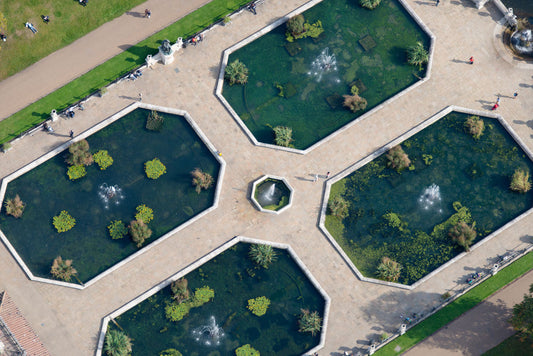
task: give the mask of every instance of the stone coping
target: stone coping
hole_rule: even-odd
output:
[[[335,176],[326,182],[326,188],[324,192],[322,205],[319,220],[319,227],[337,251],[360,280],[377,284],[409,290],[413,290],[429,279],[467,254],[467,252],[463,252],[443,264],[411,285],[389,282],[373,278],[364,277],[334,238],[325,227],[325,220],[326,216],[328,199],[332,185],[373,160],[417,133],[421,131],[452,112],[457,112],[497,119],[520,147],[527,155],[529,159],[533,161],[533,154],[502,116],[494,113],[464,108],[452,105],[447,107],[405,133],[339,173]],[[533,208],[530,209],[511,220],[498,229],[494,231],[471,247],[469,251],[474,251],[485,243],[497,236],[501,232],[533,213]]]
[[[224,97],[222,93],[224,81],[224,73],[228,60],[230,54],[250,43],[284,23],[293,17],[303,12],[325,0],[312,0],[301,6],[255,33],[225,50],[222,57],[222,61],[215,91],[217,97],[246,134],[252,143],[257,146],[300,154],[306,154],[325,143],[339,134],[350,128],[357,123],[362,121],[385,106],[388,105],[402,96],[429,80],[433,61],[434,46],[436,38],[430,30],[421,19],[407,3],[406,0],[397,0],[415,21],[430,38],[429,59],[426,69],[426,73],[423,78],[412,85],[394,95],[364,114],[346,124],[335,131],[304,150],[263,143],[258,141]]]
[[[86,138],[91,135],[116,121],[138,108],[158,111],[176,115],[183,116],[220,164],[220,170],[215,190],[215,198],[212,206],[193,217],[160,237],[131,255],[127,257],[91,279],[82,285],[34,276],[3,232],[0,229],[0,238],[26,274],[30,280],[78,289],[83,289],[95,283],[101,279],[150,249],[159,244],[177,232],[192,224],[213,210],[217,208],[222,186],[226,163],[213,145],[192,118],[186,111],[182,110],[159,106],[138,102],[134,102],[118,112],[101,122],[88,129],[72,139],[64,143],[18,170],[3,179],[0,188],[0,202],[3,201],[8,183],[55,156],[59,153],[68,148],[71,144]]]
[[[308,351],[303,355],[311,355],[324,347],[327,330],[327,324],[331,300],[329,296],[314,277],[310,271],[300,259],[289,245],[273,242],[267,242],[262,240],[241,236],[237,236],[222,245],[199,259],[175,274],[166,279],[103,318],[97,346],[96,356],[101,356],[103,353],[103,349],[108,323],[112,320],[163,289],[173,282],[186,275],[220,254],[235,245],[241,242],[256,244],[270,245],[275,248],[286,250],[291,256],[314,286],[319,292],[325,300],[322,327],[319,344],[315,347]]]
[[[255,206],[262,212],[276,214],[278,215],[292,206],[293,197],[294,193],[294,189],[292,187],[285,178],[271,175],[264,175],[256,181],[254,181],[251,194],[251,199]],[[290,191],[288,204],[281,208],[282,209],[276,210],[264,209],[255,198],[255,191],[257,186],[261,183],[267,179],[274,179],[283,182],[284,184]]]

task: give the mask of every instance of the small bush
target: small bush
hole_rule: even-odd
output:
[[[392,168],[399,172],[410,166],[411,162],[407,154],[405,153],[400,145],[399,145],[390,149],[386,155],[388,161],[387,165]]]
[[[193,178],[192,183],[194,187],[195,185],[195,189],[198,194],[200,193],[202,189],[206,190],[208,189],[213,185],[214,181],[213,177],[209,174],[204,172],[201,169],[197,168],[195,170],[191,172],[191,174]]]
[[[517,192],[522,193],[524,193],[528,192],[531,188],[531,183],[529,180],[529,172],[522,169],[516,169],[513,174],[511,178],[510,189]]]
[[[186,301],[190,299],[190,293],[188,289],[188,283],[187,279],[183,278],[181,278],[171,284],[171,290],[173,295],[173,299],[179,304]]]
[[[479,139],[482,135],[485,127],[484,125],[484,121],[477,116],[469,116],[464,125],[470,135],[475,139]]]
[[[20,198],[18,194],[12,199],[8,199],[5,203],[4,205],[5,209],[7,215],[11,215],[16,218],[20,218],[22,215],[24,211],[25,205]]]
[[[6,153],[10,148],[11,150],[12,145],[8,142],[6,142],[2,144],[1,149],[2,147],[2,152]]]
[[[67,211],[63,210],[58,216],[54,216],[53,219],[53,224],[56,229],[59,233],[68,231],[74,227],[76,221],[72,216],[71,217]]]
[[[348,215],[348,213],[349,203],[344,199],[340,196],[336,196],[328,202],[328,210],[330,214],[340,219],[345,219]]]
[[[465,222],[461,221],[449,229],[448,234],[457,244],[461,246],[468,252],[470,246],[475,239],[477,235],[475,228],[475,223],[469,225]]]
[[[310,332],[313,336],[321,330],[321,326],[322,320],[317,311],[310,312],[309,310],[305,309],[301,309],[301,313],[298,321],[299,327],[299,332]]]
[[[94,154],[93,157],[94,161],[97,163],[100,168],[100,170],[104,170],[106,169],[113,164],[113,158],[109,155],[107,150],[100,150]]]
[[[108,330],[105,337],[104,346],[103,350],[105,351],[108,356],[129,356],[132,350],[132,345],[131,340],[124,332],[117,330]]]
[[[343,95],[344,99],[343,106],[344,106],[348,108],[353,112],[357,112],[357,111],[366,109],[367,105],[367,99],[363,98],[356,94],[352,95]]]
[[[361,6],[367,9],[372,10],[379,6],[381,2],[381,0],[360,0],[359,2]]]
[[[305,29],[304,28],[305,19],[303,15],[299,14],[295,16],[290,18],[287,22],[287,29],[288,33],[294,37],[299,35],[303,33]]]
[[[165,166],[158,158],[154,158],[153,160],[145,162],[145,172],[148,178],[153,179],[157,179],[162,175],[166,173],[166,168]]]
[[[154,215],[153,214],[153,210],[145,205],[143,203],[142,205],[136,207],[137,212],[134,218],[138,221],[142,221],[146,224],[153,220]]]
[[[202,286],[204,287],[198,288],[195,290],[193,299],[192,304],[193,307],[198,307],[210,301],[210,300],[214,298],[214,290],[207,286]]]
[[[251,244],[249,251],[249,256],[252,260],[254,262],[263,268],[267,269],[272,262],[276,260],[276,253],[271,245],[257,244]]]
[[[429,55],[427,51],[421,42],[417,42],[414,46],[409,47],[408,52],[407,50],[408,58],[408,63],[411,65],[415,65],[419,67],[419,70],[422,70],[422,65],[428,62],[429,58]]]
[[[172,349],[167,349],[163,351],[158,355],[160,356],[182,356],[182,353],[175,349],[171,348]]]
[[[139,221],[135,220],[130,222],[130,224],[128,228],[133,241],[135,242],[137,247],[140,248],[146,239],[150,238],[152,232],[148,227],[143,221]]]
[[[179,304],[174,303],[167,305],[165,308],[165,314],[167,319],[174,322],[182,320],[189,312],[192,307],[190,303],[183,303]]]
[[[83,177],[87,174],[86,169],[84,165],[74,165],[69,167],[67,171],[67,174],[70,180],[75,180]]]
[[[237,59],[227,65],[225,69],[225,79],[228,80],[230,85],[236,84],[246,84],[248,79],[248,70],[246,66],[241,62]]]
[[[164,122],[164,118],[156,111],[152,110],[147,117],[146,125],[146,129],[153,131],[159,131],[162,129]]]
[[[125,225],[121,220],[114,220],[108,227],[109,232],[112,239],[120,239],[124,237],[128,232],[128,230]]]
[[[316,38],[324,32],[321,21],[318,21],[313,24],[306,22],[303,15],[299,13],[299,15],[293,17],[287,21],[287,25],[286,38],[288,42],[292,42],[297,39],[305,38],[307,37]]]
[[[293,141],[292,136],[292,128],[284,126],[277,126],[273,128],[273,129],[275,136],[275,144],[279,146],[288,147],[292,147],[291,142]]]
[[[248,304],[247,308],[254,314],[258,316],[261,316],[265,314],[271,302],[269,299],[264,296],[262,296],[257,298],[248,300]]]
[[[54,259],[50,272],[52,276],[58,279],[68,282],[72,279],[73,276],[77,274],[77,272],[72,265],[72,260],[63,260],[61,256]]]
[[[377,269],[377,273],[379,278],[390,282],[397,282],[400,276],[402,266],[398,263],[387,257],[383,257],[381,262]]]
[[[260,356],[260,355],[259,351],[255,350],[250,344],[247,344],[240,347],[235,350],[235,355],[238,356]]]
[[[74,143],[69,147],[69,153],[66,160],[68,164],[73,165],[83,165],[87,166],[93,164],[93,158],[89,151],[89,143],[85,140],[81,140]]]

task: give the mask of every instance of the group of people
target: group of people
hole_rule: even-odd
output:
[[[128,77],[128,79],[132,80],[133,81],[140,77],[141,75],[142,77],[142,73],[140,69],[135,70],[137,71],[131,73]]]
[[[190,39],[190,43],[191,43],[196,46],[198,43],[203,41],[203,35],[201,34],[197,34],[199,35],[194,36]]]

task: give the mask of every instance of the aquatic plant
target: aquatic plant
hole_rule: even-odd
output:
[[[411,162],[407,154],[402,150],[401,144],[392,148],[387,152],[386,157],[388,160],[387,165],[398,172],[400,172],[406,168],[410,166]]]
[[[320,19],[313,24],[311,24],[305,20],[303,15],[299,14],[291,18],[287,21],[287,25],[286,38],[288,42],[292,42],[296,39],[306,38],[307,37],[316,38],[324,32]]]
[[[132,349],[132,345],[131,340],[124,332],[117,330],[108,330],[105,337],[104,346],[103,351],[109,356],[127,356],[131,353]]]
[[[71,165],[83,165],[87,166],[93,164],[93,157],[89,151],[89,144],[86,139],[73,143],[69,148],[69,153],[67,156],[66,162]]]
[[[188,282],[186,278],[181,278],[176,281],[174,281],[171,285],[171,290],[173,295],[172,298],[179,304],[189,300],[190,296],[190,293],[188,287]]]
[[[208,302],[214,298],[214,290],[207,286],[204,286],[195,290],[194,295],[190,301],[178,303],[171,303],[165,307],[165,312],[166,318],[172,321],[178,321],[183,319],[189,312],[192,308],[201,306]]]
[[[286,147],[290,147],[293,140],[292,137],[292,128],[284,126],[277,126],[273,128],[273,129],[275,136],[275,140],[274,140],[276,145]]]
[[[71,165],[67,170],[67,174],[70,180],[75,180],[84,177],[86,174],[86,169],[84,165]]]
[[[166,173],[166,168],[164,164],[157,158],[153,158],[155,159],[145,162],[145,172],[148,178],[153,179],[155,179],[154,180],[158,178],[162,175]]]
[[[18,194],[14,197],[16,198],[8,199],[7,199],[4,205],[5,209],[7,215],[11,215],[16,218],[20,218],[22,215],[24,211],[25,205]]]
[[[253,299],[249,299],[247,308],[254,314],[258,316],[261,316],[265,314],[271,302],[269,299],[264,296],[263,296]]]
[[[271,245],[259,244],[251,244],[249,251],[249,256],[252,260],[254,262],[263,268],[267,269],[272,262],[276,260],[276,253]]]
[[[145,124],[146,129],[153,131],[160,131],[162,128],[164,123],[164,119],[157,111],[153,110],[148,114],[147,118],[146,125]]]
[[[153,220],[154,215],[153,214],[153,210],[145,205],[143,204],[138,206],[137,205],[136,211],[137,209],[137,212],[135,216],[135,220],[142,221],[146,224]]]
[[[299,328],[299,332],[310,332],[313,336],[321,330],[322,319],[319,315],[317,311],[310,312],[309,310],[305,309],[301,309],[301,313],[298,320]]]
[[[108,227],[109,233],[112,239],[120,239],[124,237],[128,232],[128,230],[125,225],[121,220],[114,220]]]
[[[113,164],[113,159],[109,154],[107,150],[99,150],[99,151],[94,154],[93,153],[93,158],[100,168],[100,170],[104,170],[106,169]]]
[[[200,193],[202,189],[206,190],[208,189],[213,185],[214,181],[213,177],[208,173],[204,172],[200,169],[199,168],[195,168],[195,170],[191,172],[192,178],[193,176],[192,183],[195,187],[195,189],[198,194]]]
[[[146,239],[150,238],[152,232],[145,223],[141,220],[135,220],[130,222],[130,224],[128,227],[133,242],[135,242],[137,247],[140,248]]]
[[[531,183],[529,180],[529,172],[525,170],[521,169],[516,169],[513,174],[511,178],[510,189],[517,192],[521,193],[525,193],[529,191],[531,188]]]
[[[479,116],[469,116],[466,121],[464,125],[470,135],[475,139],[479,139],[482,135],[485,127],[484,122]]]
[[[345,199],[340,196],[336,196],[328,202],[328,206],[329,214],[334,216],[340,219],[344,219],[348,216],[348,212],[349,204]]]
[[[53,219],[53,224],[56,229],[59,233],[68,231],[74,227],[76,221],[67,211],[63,210],[58,216],[54,216]]]
[[[375,9],[376,7],[380,5],[381,1],[382,0],[359,0],[360,5],[365,8],[371,10]]]
[[[467,253],[470,249],[470,246],[475,239],[477,235],[475,228],[475,223],[472,223],[472,225],[468,225],[465,221],[461,221],[449,229],[448,234],[452,239],[454,241],[459,245],[463,247]]]
[[[388,257],[383,257],[381,262],[377,269],[378,278],[391,282],[397,282],[400,276],[402,268],[400,264],[393,260]]]
[[[195,290],[192,302],[192,306],[194,307],[198,307],[208,302],[214,298],[214,290],[207,286],[202,286],[204,287],[198,288]]]
[[[246,84],[248,79],[248,75],[249,71],[245,65],[237,59],[227,65],[225,69],[225,79],[228,80],[230,85],[236,84]]]
[[[235,350],[235,355],[238,356],[260,356],[260,355],[259,351],[255,350],[250,344],[247,344],[240,347]]]
[[[177,350],[173,348],[171,348],[163,351],[158,355],[161,356],[182,356],[182,353]]]
[[[343,95],[344,98],[343,105],[344,106],[348,108],[353,112],[357,112],[357,111],[366,109],[367,105],[367,99],[363,98],[356,94],[352,95]]]
[[[50,272],[52,276],[58,279],[68,282],[72,279],[73,276],[77,274],[76,269],[72,265],[72,260],[63,260],[61,256],[59,256],[54,259]]]
[[[408,48],[407,54],[408,58],[408,63],[411,65],[415,65],[419,67],[419,70],[422,70],[422,65],[428,62],[429,58],[429,55],[427,51],[421,42],[417,42],[416,44]]]
[[[295,16],[290,18],[287,22],[287,31],[292,37],[297,36],[303,33],[304,31],[304,27],[305,19],[303,15],[304,14],[299,14]]]

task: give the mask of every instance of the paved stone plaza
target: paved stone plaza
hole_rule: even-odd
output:
[[[246,11],[235,17],[230,26],[217,26],[207,33],[203,42],[179,52],[174,62],[167,66],[157,64],[136,81],[123,81],[109,89],[109,95],[89,100],[75,118],[54,123],[55,133],[38,132],[14,143],[12,151],[0,155],[0,177],[6,176],[68,140],[70,129],[78,134],[122,109],[143,94],[143,102],[187,111],[221,154],[227,164],[218,208],[83,291],[30,281],[5,247],[0,247],[0,290],[7,290],[52,355],[94,355],[102,318],[158,283],[237,235],[289,244],[332,299],[325,347],[319,354],[336,354],[352,350],[366,350],[370,340],[385,332],[394,333],[402,321],[400,315],[425,313],[440,303],[440,296],[447,291],[456,291],[464,287],[464,280],[475,268],[487,267],[508,250],[530,247],[533,216],[529,215],[412,291],[363,282],[358,279],[317,227],[325,179],[313,182],[315,173],[324,178],[328,170],[334,175],[449,105],[489,111],[499,94],[502,102],[498,111],[532,151],[533,144],[533,66],[516,61],[503,47],[496,25],[503,15],[490,3],[480,11],[474,8],[470,0],[443,0],[437,8],[433,0],[406,0],[436,37],[431,79],[304,155],[254,146],[214,94],[222,51],[306,2],[302,0],[266,0],[258,9],[257,17]],[[280,215],[260,213],[251,203],[249,195],[253,181],[266,174],[285,177],[295,190],[292,207]],[[475,56],[475,65],[467,64],[469,56]],[[516,100],[511,98],[516,90],[519,94]]]

